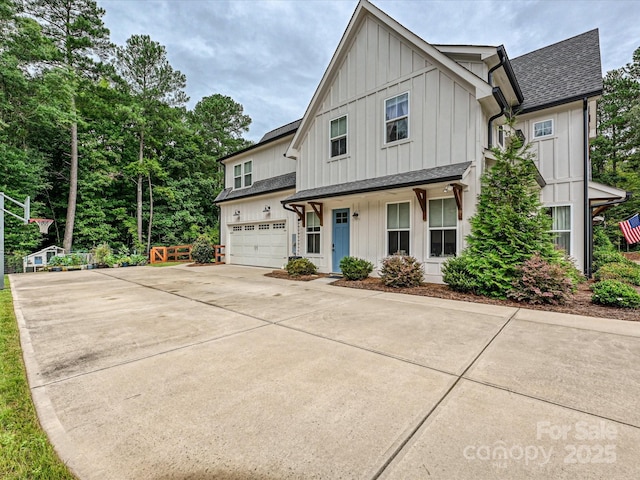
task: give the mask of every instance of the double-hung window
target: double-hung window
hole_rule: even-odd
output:
[[[244,187],[248,187],[252,185],[252,161],[248,161],[241,164],[234,165],[234,188],[237,189]]]
[[[430,247],[430,257],[456,256],[457,234],[457,206],[454,198],[446,198],[444,199],[435,199],[429,201],[429,225]]]
[[[558,248],[563,249],[569,256],[571,253],[571,207],[567,205],[565,206],[557,206],[549,207],[548,212],[552,219],[552,225],[551,232],[553,235],[553,241]]]
[[[404,202],[402,203],[393,203],[387,204],[387,215],[388,255],[410,255],[410,202]]]
[[[347,154],[347,117],[346,115],[331,121],[330,127],[331,147],[331,158]]]
[[[321,232],[320,220],[318,216],[315,212],[306,212],[306,254],[320,254],[320,230]]]
[[[405,93],[386,100],[385,103],[385,121],[386,143],[389,143],[408,138],[409,134],[409,94]]]
[[[533,137],[538,138],[553,135],[553,120],[549,119],[544,121],[534,123],[533,128]]]

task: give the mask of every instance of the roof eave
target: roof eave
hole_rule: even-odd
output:
[[[222,162],[226,160],[235,156],[240,155],[263,146],[267,145],[283,138],[290,135],[292,136],[296,133],[297,129],[289,131],[282,134],[272,138],[266,141],[252,145],[243,149],[227,155],[216,160],[218,162]]]
[[[545,109],[551,108],[578,101],[582,100],[585,98],[591,98],[601,96],[603,92],[603,89],[599,89],[588,93],[584,93],[570,97],[565,98],[542,104],[531,107],[524,108],[517,111],[518,114],[521,115],[531,113]]]
[[[324,194],[311,195],[304,197],[295,198],[291,200],[287,199],[280,201],[284,205],[297,202],[304,202],[326,198],[340,197],[344,196],[355,195],[379,191],[390,190],[437,183],[449,182],[453,181],[460,180],[464,177],[464,172],[463,174],[453,175],[445,177],[440,177],[435,179],[407,182],[400,185],[383,185],[375,187],[364,187],[348,191]]]
[[[287,186],[281,187],[271,190],[249,194],[232,198],[227,198],[218,201],[214,201],[215,204],[220,204],[233,201],[246,199],[249,198],[256,197],[264,195],[269,195],[275,193],[281,192],[287,190],[295,190],[295,185],[293,186]]]

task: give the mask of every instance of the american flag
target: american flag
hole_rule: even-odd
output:
[[[626,240],[630,244],[632,244],[640,242],[640,214],[636,214],[628,219],[624,221],[620,222],[619,226]]]

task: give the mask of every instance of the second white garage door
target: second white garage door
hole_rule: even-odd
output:
[[[286,222],[270,222],[230,226],[230,245],[229,252],[231,264],[248,265],[279,268],[286,264],[287,258],[287,235]]]

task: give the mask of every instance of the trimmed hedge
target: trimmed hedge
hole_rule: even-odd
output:
[[[615,263],[608,263],[601,266],[594,276],[597,281],[608,280],[617,280],[635,285],[640,286],[640,266],[632,262],[626,263],[617,262]]]
[[[310,275],[316,274],[317,268],[309,259],[305,258],[296,258],[298,259],[293,259],[288,262],[285,268],[288,274],[293,277],[301,276]]]
[[[340,261],[340,268],[343,275],[347,280],[353,281],[362,280],[368,277],[373,270],[373,264],[366,260],[355,257],[347,256]]]
[[[593,293],[592,298],[593,302],[603,305],[624,308],[640,308],[640,294],[632,286],[617,280],[604,280],[593,285],[592,288]]]
[[[414,257],[395,255],[383,259],[380,273],[383,283],[387,286],[399,288],[402,287],[412,287],[421,285],[424,274],[421,264]]]

